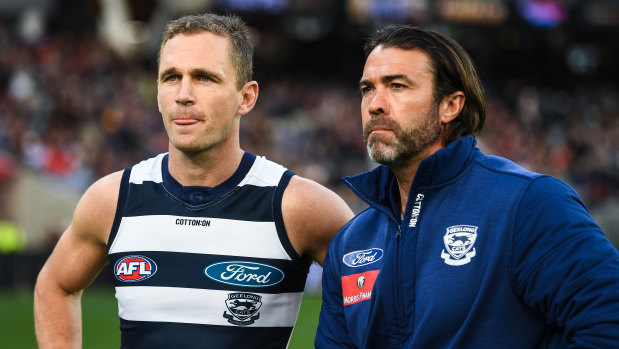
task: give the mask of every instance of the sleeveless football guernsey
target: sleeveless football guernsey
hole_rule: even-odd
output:
[[[162,154],[124,170],[116,214],[108,245],[108,253],[115,277],[115,287],[119,308],[122,348],[286,348],[299,311],[309,265],[301,260],[290,244],[284,227],[281,210],[283,192],[293,174],[280,165],[246,152],[238,169],[229,179],[216,187],[183,187],[168,173],[168,154]]]

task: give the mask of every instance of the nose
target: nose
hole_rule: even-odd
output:
[[[372,96],[368,106],[368,111],[371,116],[375,116],[389,113],[389,103],[387,94],[385,90],[380,88],[377,88]]]
[[[193,94],[193,87],[189,79],[182,79],[178,93],[176,97],[176,103],[183,105],[191,105],[195,102],[195,98]]]

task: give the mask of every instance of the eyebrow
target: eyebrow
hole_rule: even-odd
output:
[[[414,82],[404,74],[393,74],[391,75],[387,75],[380,78],[380,81],[385,84],[399,79],[403,80],[409,84],[414,84]],[[370,80],[366,79],[361,79],[359,83],[360,87],[368,85],[373,85],[373,84]]]
[[[159,80],[161,80],[165,77],[177,73],[177,69],[173,67],[171,67],[161,72],[159,76]]]
[[[223,75],[201,68],[192,68],[189,72],[191,76],[200,76],[202,75],[207,76],[214,80],[219,81],[223,81]],[[159,75],[159,79],[161,80],[165,77],[170,75],[179,74],[179,72],[174,66],[165,70]]]

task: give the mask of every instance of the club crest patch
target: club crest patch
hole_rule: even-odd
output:
[[[250,325],[260,318],[258,311],[262,305],[261,296],[250,293],[230,293],[225,301],[226,306],[230,314],[226,311],[224,311],[223,317],[227,319],[229,323],[236,325],[243,326]]]
[[[455,226],[451,226],[446,229],[446,233],[443,238],[445,249],[442,250],[441,257],[447,265],[460,266],[469,263],[476,254],[474,246],[477,236],[478,227],[469,225],[457,225]]]

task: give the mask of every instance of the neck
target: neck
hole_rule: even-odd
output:
[[[414,165],[403,167],[390,167],[391,171],[395,174],[397,180],[399,192],[401,203],[401,213],[404,214],[408,197],[412,183],[420,162],[418,162]]]
[[[416,156],[412,158],[406,163],[401,166],[389,166],[389,167],[396,177],[401,201],[401,214],[405,214],[406,205],[408,201],[408,198],[413,181],[420,164],[424,159],[432,155],[439,150],[443,148],[440,142],[438,142],[426,148]]]
[[[199,186],[214,187],[222,183],[234,174],[241,162],[244,152],[240,147],[227,152],[220,152],[206,151],[195,153],[186,153],[170,146],[168,165],[170,174],[183,186]]]

